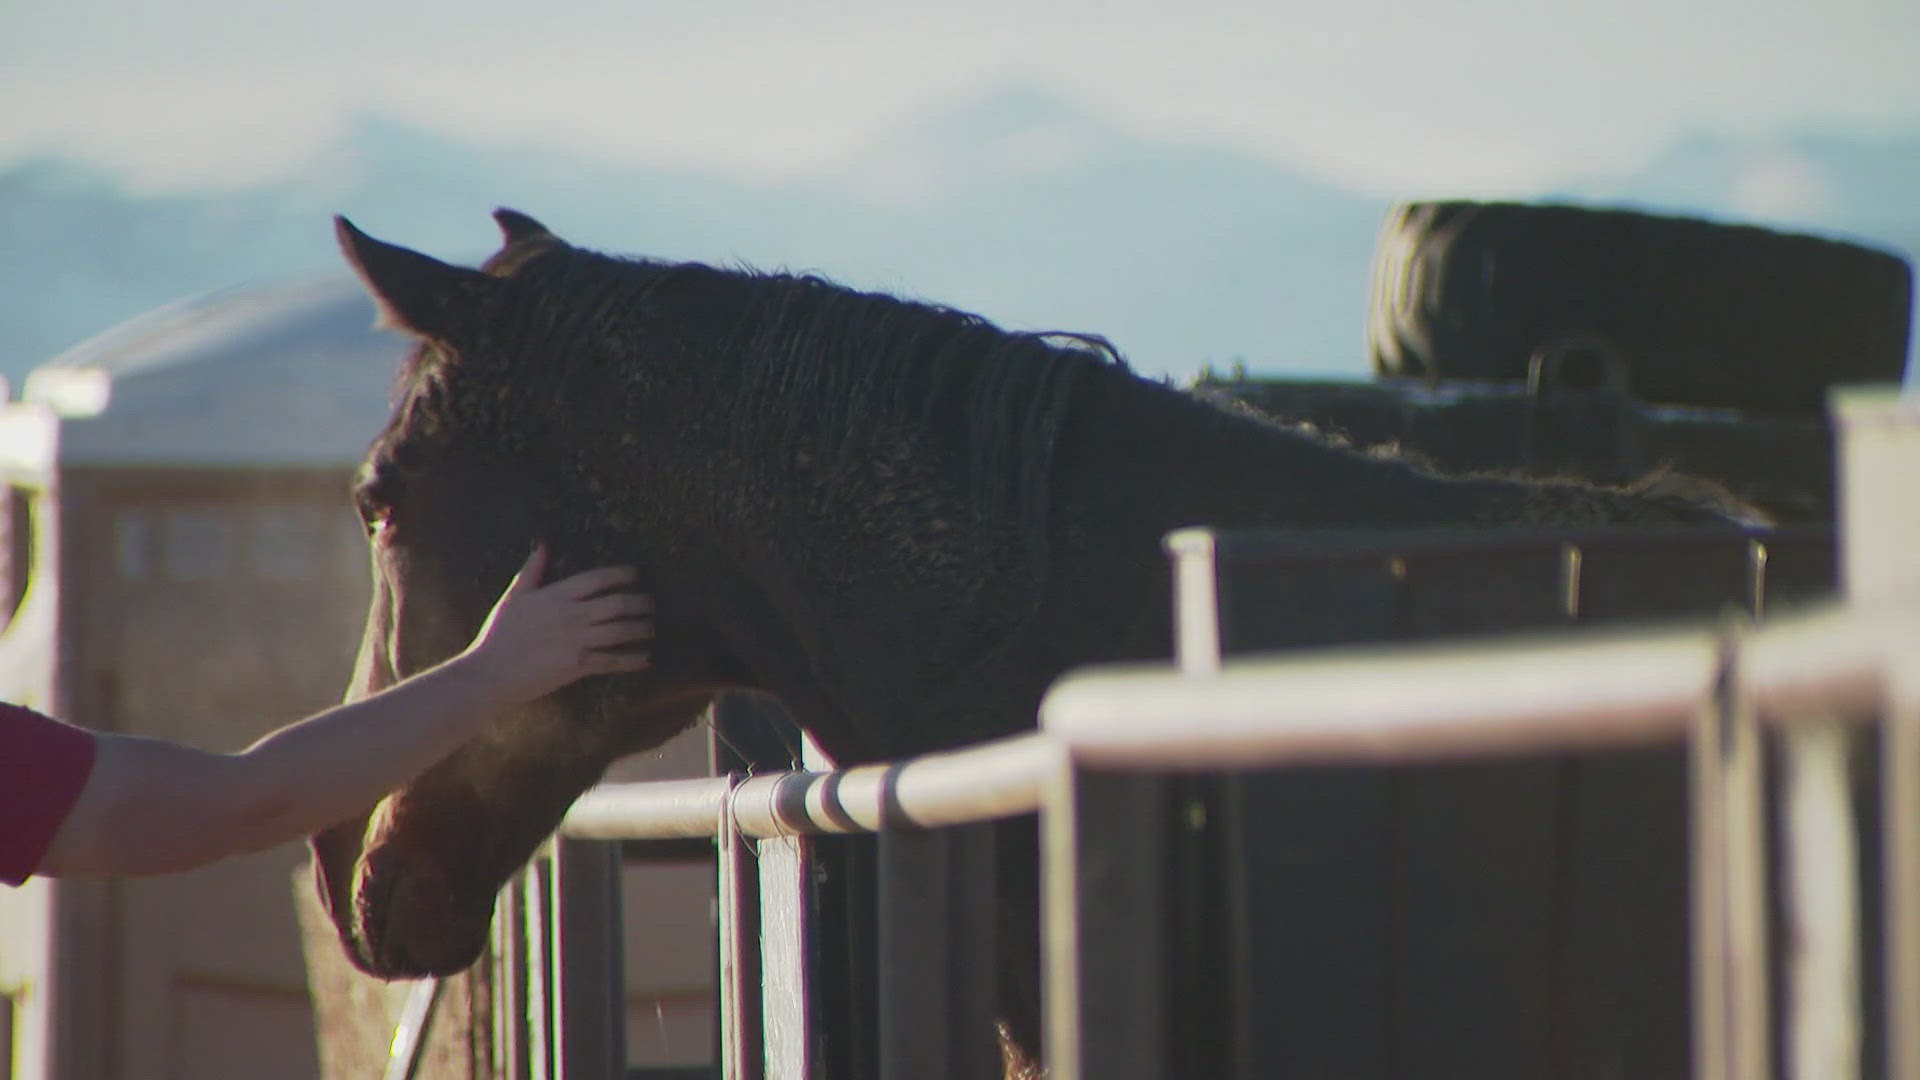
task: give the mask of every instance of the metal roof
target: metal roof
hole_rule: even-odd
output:
[[[407,342],[395,333],[374,329],[375,308],[357,280],[346,274],[232,288],[178,302],[130,320],[81,343],[29,373],[20,400],[60,416],[57,457],[64,462],[223,466],[347,464],[357,459],[389,413],[392,384]]]

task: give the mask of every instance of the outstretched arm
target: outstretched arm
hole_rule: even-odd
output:
[[[159,740],[101,733],[92,773],[36,873],[73,876],[158,873],[180,870],[294,839],[356,814],[446,756],[509,709],[588,675],[644,668],[648,658],[631,647],[651,634],[650,599],[624,590],[635,580],[631,570],[612,568],[589,571],[542,587],[547,554],[538,548],[510,585],[469,647],[458,656],[367,698],[336,707],[278,730],[237,754],[210,753]]]

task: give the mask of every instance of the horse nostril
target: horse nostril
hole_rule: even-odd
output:
[[[388,940],[387,923],[395,892],[398,874],[379,874],[369,859],[363,859],[355,876],[351,943],[364,969],[375,975],[389,975],[384,959],[384,943]]]

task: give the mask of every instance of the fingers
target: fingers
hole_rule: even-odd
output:
[[[585,601],[578,601],[578,610],[587,622],[595,624],[616,620],[640,618],[654,614],[654,603],[652,597],[645,594],[620,592],[597,596]]]
[[[537,588],[541,585],[549,560],[548,551],[544,543],[537,543],[506,589],[506,594],[520,594]]]
[[[650,617],[656,608],[652,596],[629,591],[638,579],[638,572],[631,566],[612,566],[590,569],[541,586],[551,560],[545,544],[536,546],[508,589],[509,593],[538,591],[541,600],[527,609],[529,613],[545,610],[548,614],[532,616],[536,620],[559,620],[547,623],[562,648],[574,650],[569,678],[637,671],[651,667],[651,654],[637,646],[655,636]]]
[[[577,599],[590,597],[598,593],[631,585],[637,580],[638,574],[634,568],[626,566],[612,566],[583,571],[554,584],[552,588],[560,595],[570,599]]]
[[[580,636],[580,643],[589,648],[603,648],[629,645],[653,638],[654,633],[652,625],[643,621],[619,620],[599,623],[587,628]]]

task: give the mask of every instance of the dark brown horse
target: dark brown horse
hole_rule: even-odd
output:
[[[742,688],[773,692],[841,765],[904,756],[1010,733],[1032,724],[1041,694],[1061,671],[1090,661],[1168,655],[1169,611],[1160,538],[1183,525],[1278,529],[1725,521],[1681,497],[1494,478],[1444,479],[1401,462],[1357,454],[1132,375],[1099,338],[1005,333],[975,316],[797,277],[614,258],[570,247],[523,214],[498,212],[506,244],[480,271],[449,265],[338,225],[341,244],[391,325],[419,339],[402,368],[396,411],[368,453],[355,494],[374,550],[375,592],[352,692],[365,695],[457,652],[537,537],[552,545],[556,573],[608,562],[637,565],[657,603],[657,642],[651,671],[590,679],[529,707],[367,813],[313,838],[319,885],[345,945],[361,968],[389,978],[457,972],[481,952],[496,892],[613,758],[657,745],[694,720],[718,691]],[[1010,964],[1004,1003],[1018,1041],[1033,1046],[1031,967]]]

